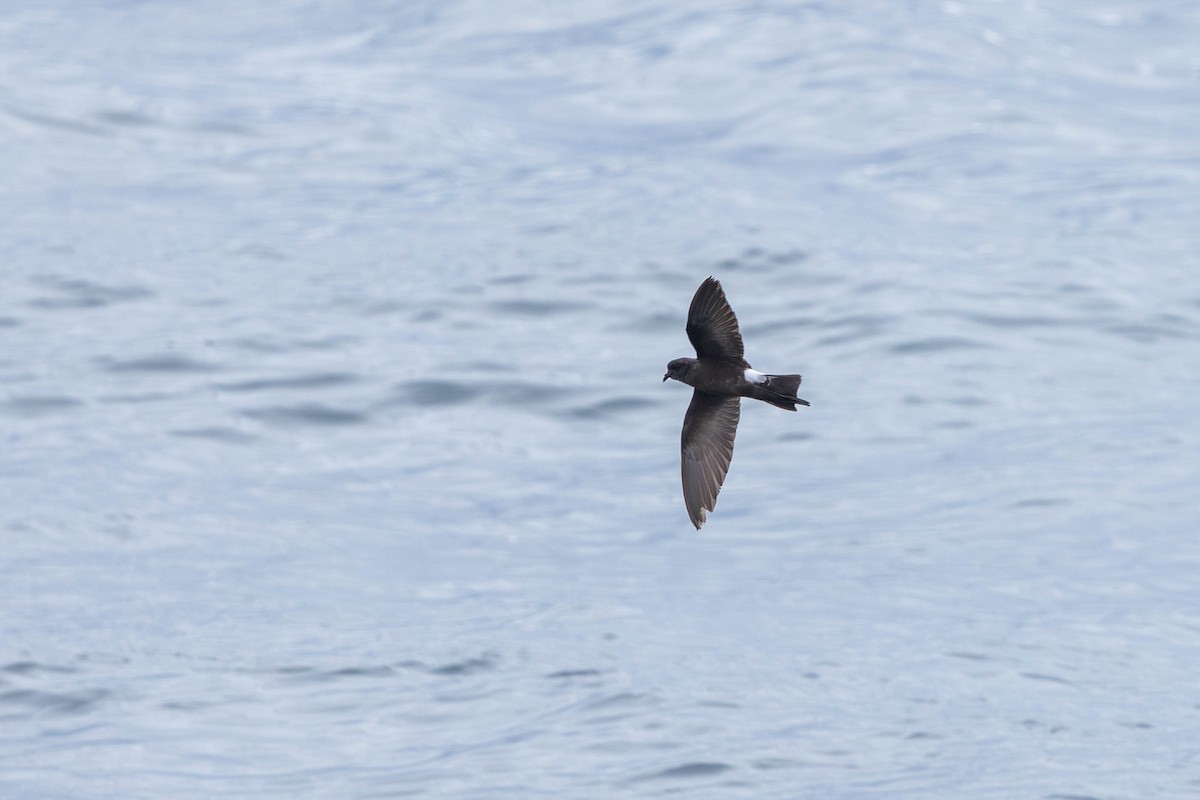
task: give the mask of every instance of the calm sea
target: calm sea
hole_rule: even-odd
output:
[[[710,798],[882,800],[1194,798],[1200,795],[1200,14],[1195,2],[619,2],[36,2],[11,0],[0,14],[0,796],[14,798]],[[660,379],[668,360],[691,353],[682,325],[692,292],[708,274],[723,281],[758,370],[805,373],[800,413],[747,404],[721,503],[699,535],[688,522],[680,493],[678,435],[690,391]]]

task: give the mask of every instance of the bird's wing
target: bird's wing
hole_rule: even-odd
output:
[[[712,511],[730,464],[740,412],[740,400],[738,396],[718,397],[695,390],[684,420],[681,439],[682,463],[682,481],[685,504],[692,522],[698,530],[704,522],[708,511]]]
[[[744,349],[736,318],[718,281],[710,276],[701,284],[693,298],[689,311],[686,332],[700,358],[731,359],[740,360],[744,358]]]

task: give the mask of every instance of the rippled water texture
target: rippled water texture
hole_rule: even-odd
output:
[[[0,17],[0,796],[27,798],[393,797],[983,798],[1192,798],[1200,796],[1200,511],[1200,15],[1194,3],[620,3],[110,3],[7,3]],[[660,379],[667,360],[690,354],[682,323],[692,291],[710,273],[724,282],[758,370],[805,373],[800,413],[747,404],[725,492],[700,535],[688,524],[679,487],[678,434],[689,391]]]

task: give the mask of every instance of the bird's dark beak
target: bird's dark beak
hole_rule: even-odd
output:
[[[662,379],[664,383],[670,376],[668,372],[667,374],[664,374],[663,379]]]

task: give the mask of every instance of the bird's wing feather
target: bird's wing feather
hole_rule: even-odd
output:
[[[718,397],[696,390],[684,418],[681,440],[682,462],[682,481],[685,504],[692,522],[698,530],[704,522],[707,512],[714,510],[717,497],[727,473],[731,459],[740,412],[740,397]]]
[[[744,359],[744,347],[735,316],[718,281],[709,276],[700,286],[694,296],[689,311],[686,328],[687,334],[700,358],[729,359],[740,360]]]

